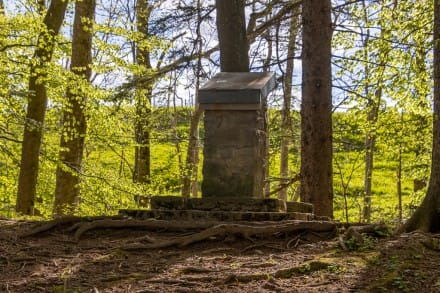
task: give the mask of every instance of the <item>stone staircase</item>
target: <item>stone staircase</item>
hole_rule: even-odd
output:
[[[223,221],[227,222],[240,221],[276,221],[291,220],[308,221],[317,220],[313,213],[313,205],[308,203],[292,202],[285,203],[284,201],[272,198],[227,197],[184,198],[179,196],[152,196],[150,202],[150,209],[137,209],[131,210],[127,209],[119,211],[120,215],[128,216],[128,217],[145,219],[152,218],[164,220],[189,221]]]

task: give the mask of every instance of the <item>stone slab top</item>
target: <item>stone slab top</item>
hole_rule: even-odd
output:
[[[262,98],[266,97],[275,86],[275,74],[272,72],[220,72],[200,88],[199,93],[199,101],[202,109],[204,104],[224,104],[228,105],[235,104],[261,104]]]

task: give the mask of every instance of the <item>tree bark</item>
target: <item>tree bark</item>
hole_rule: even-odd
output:
[[[68,4],[68,0],[53,0],[50,5],[43,21],[43,30],[38,37],[37,46],[31,64],[30,70],[27,112],[22,147],[21,158],[16,207],[17,213],[29,215],[34,214],[34,204],[36,193],[37,180],[39,167],[39,155],[43,134],[44,122],[47,103],[46,82],[47,74],[45,70],[47,65],[51,60],[55,46],[55,42],[64,18],[65,11]]]
[[[365,139],[365,162],[364,185],[364,197],[363,218],[365,222],[370,222],[371,214],[372,183],[372,178],[374,163],[374,153],[376,138],[376,128],[379,112],[379,107],[382,95],[382,89],[380,84],[375,92],[374,99],[370,99],[369,103],[367,106],[367,121],[369,128],[367,131]]]
[[[246,34],[245,11],[245,0],[216,0],[217,18],[217,25],[220,50],[220,64],[222,72],[249,72],[249,59],[248,54],[249,46]]]
[[[187,148],[187,152],[182,184],[182,197],[189,198],[190,196],[197,197],[198,191],[198,175],[199,153],[200,144],[199,143],[199,122],[202,115],[202,110],[199,109],[198,100],[200,84],[200,80],[202,67],[202,52],[203,40],[201,32],[202,15],[201,14],[201,0],[197,0],[197,26],[196,30],[197,60],[195,87],[195,108],[191,117],[189,135],[189,142]]]
[[[431,173],[427,193],[421,205],[416,210],[412,216],[400,230],[408,232],[416,230],[421,230],[427,232],[440,232],[440,0],[434,0],[434,57],[434,108],[433,131],[432,157],[431,166]]]
[[[87,93],[82,91],[78,91],[77,82],[72,81],[73,87],[69,86],[66,95],[67,100],[63,112],[63,127],[60,144],[59,163],[56,173],[55,202],[54,200],[53,213],[55,217],[73,213],[77,203],[80,193],[80,179],[79,174],[82,164],[84,144],[87,127],[85,109],[86,111],[86,99]],[[72,46],[72,53],[70,69],[76,76],[78,81],[90,82],[92,58],[92,22],[94,18],[96,4],[94,0],[84,0],[75,2],[75,14],[73,27]]]
[[[302,20],[303,24],[302,73],[301,133],[301,201],[314,204],[315,215],[333,218],[332,156],[332,121],[331,68],[331,39],[332,35],[331,18],[331,0],[310,0],[303,2]]]
[[[136,107],[135,130],[136,147],[135,150],[135,165],[133,177],[133,181],[137,183],[149,183],[151,175],[151,157],[149,124],[151,109],[151,100],[154,81],[150,80],[147,84],[137,85],[136,90]],[[149,0],[138,0],[136,8],[137,22],[137,30],[142,33],[145,39],[137,44],[136,53],[136,60],[137,64],[141,65],[147,70],[152,69],[150,58],[150,54],[149,49],[145,47],[142,43],[149,35],[149,20],[153,6],[150,5]]]
[[[291,119],[292,86],[294,66],[294,58],[296,47],[296,39],[299,27],[299,23],[298,7],[295,7],[291,16],[289,41],[288,46],[286,68],[283,85],[284,91],[284,95],[281,126],[281,140],[280,163],[280,176],[282,179],[281,184],[285,184],[289,179],[289,148],[292,140],[290,136],[292,135],[291,126],[292,126]],[[281,189],[278,194],[278,199],[286,201],[287,199],[287,188]]]
[[[182,196],[186,198],[193,197],[197,197],[198,189],[198,183],[197,179],[199,158],[199,123],[202,112],[197,105],[191,117],[190,126],[189,137],[189,141],[187,149],[187,155],[185,165],[185,172],[182,184]]]
[[[399,142],[398,159],[398,165],[396,174],[397,180],[396,184],[396,188],[398,200],[398,214],[399,224],[402,223],[403,218],[402,213],[403,213],[402,196],[402,146],[402,142]],[[401,118],[401,122],[403,119],[403,113],[402,111]],[[403,127],[403,122],[402,125]]]
[[[267,72],[270,70],[270,66],[273,56],[273,43],[272,38],[271,31],[269,28],[261,37],[266,39],[267,45],[267,50],[266,57],[262,66],[263,72]],[[270,140],[269,135],[265,135],[265,140],[263,153],[264,155],[264,160],[269,166],[270,158],[270,151],[269,153],[270,145]],[[266,116],[264,120],[265,125],[263,127],[264,129],[268,129],[268,115],[267,117],[268,101],[266,96],[262,100],[262,112]],[[263,191],[263,195],[270,194],[271,189],[271,185],[270,180],[264,180]],[[269,167],[267,166],[264,171],[264,178],[269,178],[270,174]]]

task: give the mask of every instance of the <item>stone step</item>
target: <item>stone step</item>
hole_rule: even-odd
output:
[[[226,221],[224,222],[233,221],[275,221],[292,220],[309,221],[314,220],[314,215],[310,213],[286,212],[261,212],[239,211],[214,211],[192,210],[171,210],[163,209],[141,210],[130,210],[120,210],[118,214],[125,216],[136,218],[143,218],[141,219],[153,218],[163,220],[173,220],[192,221],[196,220],[198,221],[203,220]]]
[[[314,213],[313,206],[313,204],[300,202],[287,201],[286,204],[286,211],[289,212],[310,213]]]
[[[313,213],[313,205],[305,203],[295,202],[287,202],[286,204],[281,200],[274,198],[262,198],[240,197],[214,197],[192,198],[185,198],[178,196],[153,196],[151,199],[151,209],[156,210],[189,210],[212,211],[230,211],[253,212],[286,212]]]

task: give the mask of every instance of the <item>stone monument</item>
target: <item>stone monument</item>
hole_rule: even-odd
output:
[[[199,90],[200,109],[204,110],[204,149],[202,197],[246,197],[263,198],[266,162],[266,155],[267,122],[265,107],[262,101],[275,86],[275,77],[274,73],[221,72],[216,75]]]
[[[119,214],[139,218],[152,218],[168,220],[187,220],[196,221],[205,220],[228,221],[267,221],[300,220],[306,221],[314,218],[312,204],[292,202],[288,205],[276,198],[265,198],[263,193],[265,176],[265,170],[267,163],[265,158],[267,133],[266,108],[264,104],[264,99],[275,86],[275,77],[273,72],[259,73],[223,72],[217,74],[199,90],[200,109],[204,110],[204,152],[202,194],[202,198],[184,198],[180,196],[152,196],[148,205],[149,210],[121,210]]]

